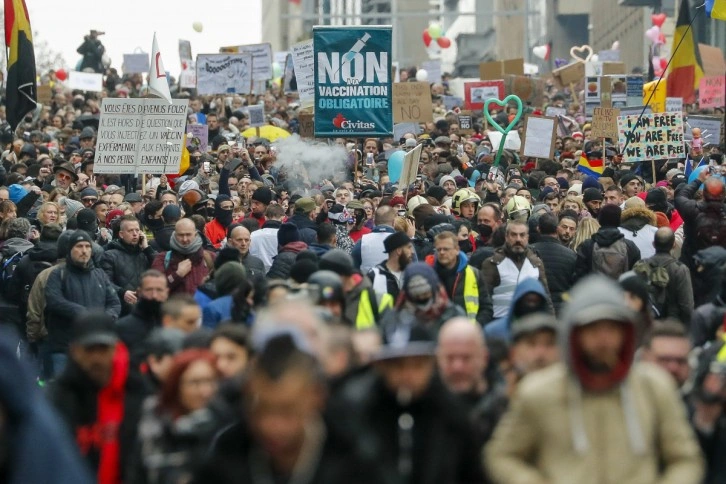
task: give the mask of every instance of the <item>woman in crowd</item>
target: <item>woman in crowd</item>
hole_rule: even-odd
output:
[[[599,223],[596,219],[588,217],[583,219],[579,222],[571,248],[576,251],[579,246],[585,241],[590,239],[594,233],[598,231],[600,227]]]
[[[54,202],[50,201],[42,204],[38,210],[37,218],[41,225],[45,225],[51,223],[59,223],[60,213],[60,208],[58,204]]]

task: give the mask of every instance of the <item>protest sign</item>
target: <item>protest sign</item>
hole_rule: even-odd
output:
[[[393,129],[393,139],[397,141],[401,139],[405,134],[409,133],[417,135],[421,132],[420,127],[418,123],[402,123],[394,124]]]
[[[549,117],[564,116],[567,114],[566,108],[561,108],[553,106],[548,106],[545,111],[545,115]]]
[[[621,75],[606,76],[608,82],[604,83],[607,85],[608,106],[602,106],[605,107],[610,107],[619,108],[627,106],[627,76]]]
[[[42,104],[48,105],[52,102],[53,96],[53,92],[51,86],[47,85],[41,85],[37,87],[37,101]]]
[[[585,112],[587,116],[592,116],[594,112],[594,108],[601,106],[602,99],[601,84],[602,77],[598,76],[592,76],[590,77],[586,77],[585,82]]]
[[[643,92],[644,80],[642,76],[634,75],[626,76],[626,106],[643,106]]]
[[[273,78],[273,70],[272,66],[273,60],[272,48],[270,43],[264,43],[260,44],[254,44],[224,47],[220,48],[220,53],[246,53],[252,55],[253,60],[252,65],[252,77],[254,81],[266,81]]]
[[[260,127],[265,125],[264,106],[259,104],[257,105],[252,105],[248,107],[249,119],[249,126],[254,127]]]
[[[683,98],[677,97],[666,97],[666,107],[665,112],[683,112]]]
[[[620,150],[623,155],[623,161],[629,163],[641,161],[685,157],[682,112],[660,113],[645,115],[641,117],[635,115],[618,117],[618,141]]]
[[[604,50],[599,52],[598,53],[598,60],[601,62],[620,62],[620,50]]]
[[[389,136],[393,133],[392,91],[391,72],[392,30],[391,26],[348,26],[344,27],[314,26],[313,31],[315,90],[315,134],[319,137],[354,137]]]
[[[523,76],[514,76],[510,75],[505,77],[504,81],[505,85],[505,95],[513,94],[520,98],[522,102],[526,104],[539,105],[541,100],[541,96],[544,92],[544,80],[542,79]]]
[[[303,138],[314,138],[314,115],[311,113],[299,113],[299,135]]]
[[[175,174],[179,172],[185,130],[188,99],[174,99],[171,105],[163,99],[153,98],[136,98],[130,99],[104,98],[101,104],[99,126],[94,163],[94,172],[98,174],[131,174],[135,173],[156,174]]]
[[[444,108],[448,111],[452,111],[456,108],[460,108],[464,106],[464,101],[461,97],[444,95],[442,98],[444,104]]]
[[[701,78],[699,86],[699,108],[718,108],[726,106],[726,89],[724,76],[705,76]]]
[[[474,110],[478,111],[483,109],[485,101],[489,99],[503,99],[505,95],[504,79],[501,80],[492,80],[468,82],[464,83],[464,88],[465,100],[464,105],[467,110]]]
[[[474,133],[473,119],[471,111],[461,111],[458,116],[459,128],[459,133],[466,135],[470,135]]]
[[[427,83],[442,83],[442,66],[440,60],[430,60],[422,62],[422,69],[426,70],[427,74]]]
[[[646,114],[653,114],[653,109],[649,106],[638,105],[640,106],[629,106],[624,108],[620,108],[620,116],[640,115],[641,113]]]
[[[101,92],[103,89],[103,75],[101,74],[76,71],[70,71],[67,83],[67,87],[73,90],[79,90],[97,92]]]
[[[138,52],[123,55],[123,61],[122,70],[124,74],[149,73],[149,57],[148,53]]]
[[[484,62],[480,63],[479,67],[480,77],[481,80],[493,80],[502,79],[508,75],[524,75],[524,58],[519,58],[517,59],[513,59],[500,61]]]
[[[194,61],[188,61],[184,60],[186,61],[182,61],[182,70],[180,74],[179,81],[180,87],[184,89],[185,88],[191,89],[196,88],[196,69]]]
[[[524,129],[521,150],[521,154],[525,157],[543,158],[550,159],[554,156],[555,141],[556,135],[556,118],[527,115],[524,122]]]
[[[553,76],[559,81],[562,86],[568,86],[573,83],[579,83],[585,76],[585,63],[579,61],[559,68],[552,71]]]
[[[251,54],[199,54],[196,63],[197,89],[199,95],[232,94],[249,94],[252,86],[253,59]]]
[[[421,153],[424,145],[420,144],[415,147],[415,148],[404,155],[404,162],[400,177],[398,182],[400,187],[406,187],[415,182],[417,177]]]
[[[615,108],[604,108],[600,107],[594,109],[591,128],[591,139],[607,138],[618,139],[618,130],[617,119],[620,115],[620,110]]]
[[[433,109],[429,84],[424,82],[393,83],[393,117],[394,123],[415,122],[433,122]]]
[[[208,125],[204,124],[189,124],[186,129],[187,137],[187,146],[199,148],[201,152],[206,153],[208,148]]]
[[[709,144],[715,144],[717,145],[721,143],[721,126],[722,122],[720,117],[693,115],[689,115],[686,121],[687,124],[684,128],[684,139],[689,141],[693,139],[691,130],[694,128],[700,128],[704,145]]]
[[[651,81],[643,86],[642,104],[650,106],[654,113],[661,113],[665,112],[666,106],[666,82]]]
[[[190,61],[193,59],[192,54],[191,45],[190,41],[186,40],[179,39],[178,44],[179,55],[180,61]]]
[[[295,77],[294,66],[292,58],[292,54],[288,54],[284,62],[284,66],[282,78],[283,92],[286,94],[297,92],[297,81]]]
[[[294,44],[291,48],[294,70],[301,107],[306,108],[314,106],[315,98],[314,61],[313,48],[313,44],[312,39],[301,43]]]
[[[726,62],[724,59],[723,53],[720,47],[698,43],[698,49],[701,59],[701,63],[705,76],[723,76],[726,71]]]

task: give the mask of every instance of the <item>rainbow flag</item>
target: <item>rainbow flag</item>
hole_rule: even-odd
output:
[[[598,178],[602,175],[604,168],[604,163],[602,159],[595,159],[591,160],[583,153],[580,159],[577,167],[578,171],[594,177]]]

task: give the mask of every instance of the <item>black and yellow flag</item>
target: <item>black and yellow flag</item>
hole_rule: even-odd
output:
[[[5,42],[8,53],[6,114],[8,122],[13,131],[26,114],[35,109],[37,97],[36,80],[36,69],[32,33],[27,8],[24,0],[4,0],[5,30]]]

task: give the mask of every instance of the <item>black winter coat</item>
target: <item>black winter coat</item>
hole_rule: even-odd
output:
[[[102,269],[95,267],[91,261],[88,267],[80,267],[73,263],[69,255],[66,265],[55,269],[49,276],[46,287],[46,298],[45,321],[49,333],[48,340],[50,352],[66,352],[71,336],[72,323],[77,316],[91,309],[100,309],[117,319],[122,307],[112,284]]]
[[[317,225],[305,215],[295,214],[288,221],[296,226],[301,236],[302,241],[309,245],[312,244],[317,243]]]
[[[303,242],[293,242],[283,246],[274,258],[273,263],[267,274],[267,279],[278,279],[285,280],[289,278],[291,269],[295,262],[298,254],[300,251],[307,249],[307,245]]]
[[[107,247],[101,262],[101,267],[107,275],[114,286],[120,301],[123,301],[123,296],[126,291],[136,291],[139,286],[141,274],[151,267],[151,265],[157,253],[154,249],[149,246],[142,250],[139,245],[134,246],[130,246],[119,240],[113,240]]]
[[[556,314],[560,314],[560,309],[563,305],[562,294],[568,291],[572,286],[574,282],[575,268],[577,260],[577,256],[575,252],[561,244],[559,240],[551,236],[542,236],[539,242],[531,245],[542,261],[545,268],[548,286]]]
[[[167,225],[161,229],[154,232],[154,239],[149,242],[149,245],[155,249],[158,252],[171,250],[170,241],[171,236],[174,232],[174,225]]]
[[[640,251],[634,242],[624,238],[624,236],[617,228],[611,227],[601,227],[592,237],[581,244],[577,251],[577,259],[575,273],[576,281],[592,272],[593,252],[595,241],[602,247],[608,247],[620,239],[623,239],[627,247],[628,265],[627,270],[631,270],[636,262],[641,259]]]

